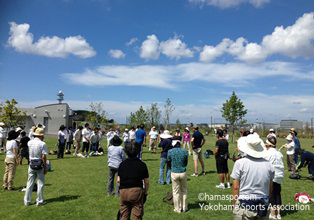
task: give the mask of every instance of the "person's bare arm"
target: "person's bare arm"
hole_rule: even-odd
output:
[[[42,154],[42,157],[44,169],[44,174],[47,174],[47,168],[46,164],[47,160],[46,158],[46,154]]]
[[[232,193],[233,197],[232,200],[232,205],[236,205],[235,204],[238,198],[239,194],[240,181],[239,180],[235,180],[234,178],[232,188]]]
[[[201,146],[203,146],[206,142],[206,140],[207,139],[203,138]]]
[[[117,182],[120,186],[120,176],[117,176]]]
[[[193,149],[194,146],[194,138],[192,136],[191,143]]]
[[[15,163],[17,167],[19,163],[18,162],[18,150],[15,148],[13,148],[13,152],[15,156]]]
[[[145,194],[147,195],[148,194],[149,184],[149,178],[145,178],[144,180],[145,190]]]

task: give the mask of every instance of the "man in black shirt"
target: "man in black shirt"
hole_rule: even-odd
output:
[[[125,148],[125,151],[129,158],[125,160],[120,164],[118,171],[118,180],[120,192],[120,214],[121,220],[129,220],[132,212],[132,219],[142,219],[144,212],[144,204],[146,200],[149,186],[149,175],[147,167],[144,162],[137,158],[137,154],[141,151],[141,144],[135,142],[134,144],[128,143]],[[144,188],[143,190],[143,180],[144,182]]]
[[[22,165],[22,161],[24,157],[27,159],[29,165],[29,158],[28,145],[28,141],[30,141],[30,138],[26,136],[26,132],[24,131],[22,131],[21,133],[22,139],[21,137],[19,146],[20,152],[20,165]]]
[[[216,136],[218,140],[217,139],[215,152],[216,164],[217,172],[219,175],[220,181],[220,185],[216,185],[216,188],[225,188],[224,179],[225,175],[226,176],[227,186],[227,188],[230,188],[230,177],[228,169],[228,161],[229,153],[228,149],[229,145],[227,140],[224,137],[224,133],[220,128],[217,132]]]
[[[193,128],[194,132],[191,142],[192,143],[193,155],[194,165],[195,173],[191,175],[195,177],[198,176],[198,159],[200,162],[202,167],[202,171],[201,175],[205,175],[204,166],[204,162],[202,158],[202,147],[205,143],[206,140],[205,139],[202,133],[197,130],[199,130],[197,126]]]

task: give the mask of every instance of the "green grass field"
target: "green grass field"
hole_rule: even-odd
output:
[[[55,155],[49,155],[48,158],[51,162],[53,170],[46,175],[46,183],[44,193],[46,205],[41,207],[36,207],[35,203],[36,193],[33,193],[32,206],[25,207],[23,203],[24,192],[16,191],[0,191],[0,219],[111,219],[116,219],[116,215],[119,208],[119,198],[114,196],[107,196],[106,191],[106,187],[108,175],[107,156],[92,157],[84,159],[80,158],[76,158],[71,155],[65,155],[65,159],[57,159]],[[148,166],[150,178],[150,188],[147,203],[145,204],[144,219],[233,219],[232,211],[227,211],[201,210],[200,203],[215,205],[221,204],[226,206],[232,203],[228,201],[207,201],[203,202],[198,199],[199,193],[206,193],[209,195],[231,195],[231,189],[216,189],[215,186],[219,183],[219,179],[216,170],[214,158],[205,159],[205,170],[207,174],[205,176],[195,177],[190,176],[193,172],[193,162],[192,157],[189,157],[188,171],[188,194],[189,212],[177,214],[173,212],[173,206],[163,203],[161,199],[165,196],[166,192],[171,190],[171,185],[158,185],[160,154],[150,154],[147,148],[144,148],[143,160]],[[314,183],[308,180],[292,180],[288,178],[290,173],[286,172],[284,181],[282,185],[282,192],[283,204],[297,204],[293,199],[296,192],[306,192],[310,194],[314,197]],[[282,213],[283,219],[314,219],[314,204],[310,204],[310,211],[288,211]],[[14,183],[15,188],[20,188],[26,185],[27,179],[27,167],[25,159],[23,166],[18,166]],[[302,147],[313,152],[314,139],[301,139],[301,143]],[[207,142],[203,149],[209,149],[213,150],[216,139],[213,136],[207,137]],[[49,150],[56,149],[55,144],[57,139],[53,138],[45,138]],[[4,171],[4,161],[5,155],[1,153],[0,158],[1,163],[0,168],[0,174],[3,175]],[[235,144],[231,144],[230,149],[231,155],[235,150]],[[304,176],[309,175],[306,168],[300,173]],[[233,162],[229,160],[229,169],[231,173]],[[279,139],[278,147],[284,143],[284,139]]]

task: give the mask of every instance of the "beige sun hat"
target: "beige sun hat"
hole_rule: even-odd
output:
[[[266,146],[271,146],[272,147],[277,146],[273,144],[268,140],[264,140],[266,141],[264,142]]]
[[[272,128],[268,130],[271,132],[274,132],[274,129]]]
[[[44,129],[40,128],[37,128],[34,134],[32,135],[35,136],[44,136],[45,132]]]
[[[293,137],[290,133],[286,138],[286,140],[291,141],[293,140]]]
[[[267,153],[265,145],[263,141],[263,139],[262,141],[257,133],[253,133],[255,134],[251,134],[245,137],[240,138],[238,141],[238,146],[239,150],[247,154],[252,157],[257,158],[261,158],[265,157]]]
[[[4,126],[6,125],[2,122],[0,122],[0,126]]]
[[[159,137],[163,139],[172,138],[172,135],[171,135],[169,130],[165,130],[163,133],[163,134],[159,135],[161,136]]]

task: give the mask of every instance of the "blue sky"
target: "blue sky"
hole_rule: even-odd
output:
[[[308,121],[314,114],[314,71],[313,67],[314,47],[314,4],[307,0],[214,0],[161,0],[157,1],[137,0],[130,1],[126,0],[11,0],[0,2],[0,100],[15,98],[20,102],[20,107],[31,107],[56,102],[56,94],[61,89],[65,94],[65,99],[73,109],[88,109],[90,102],[103,102],[109,117],[121,122],[132,111],[136,111],[140,105],[147,106],[157,101],[162,109],[164,101],[169,97],[177,108],[172,117],[173,122],[179,117],[181,121],[210,122],[210,117],[221,118],[220,107],[234,90],[248,109],[247,120],[254,121],[276,122],[290,118]]]

